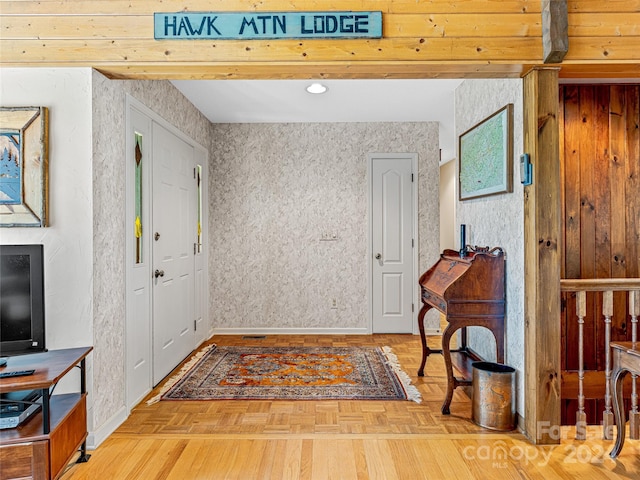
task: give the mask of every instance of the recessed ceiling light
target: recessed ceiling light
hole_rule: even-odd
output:
[[[324,85],[320,83],[312,83],[311,85],[307,86],[306,90],[308,93],[317,94],[322,94],[326,92],[328,88]]]

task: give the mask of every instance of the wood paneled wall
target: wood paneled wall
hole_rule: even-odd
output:
[[[564,239],[562,278],[636,278],[640,276],[640,85],[564,85],[560,89],[561,137],[561,171],[563,178],[563,211]],[[601,295],[588,294],[584,331],[585,359],[587,397],[603,398],[605,361],[604,326]],[[562,336],[563,351],[562,368],[566,386],[562,393],[566,407],[564,419],[571,423],[575,420],[575,388],[569,387],[575,383],[576,374],[566,371],[578,369],[578,327],[575,309],[575,295],[567,295],[564,301]],[[631,326],[625,292],[614,292],[614,316],[612,320],[612,340],[631,340]],[[589,423],[597,423],[596,412],[601,416],[601,403],[593,400],[586,405]]]
[[[190,1],[178,0],[37,0],[0,0],[0,66],[91,66],[114,78],[304,78],[315,77],[356,78],[517,77],[533,65],[542,63],[541,0],[387,0],[266,0],[258,2],[251,0]],[[153,37],[153,12],[212,11],[274,11],[381,10],[383,14],[383,39],[320,40],[180,40],[155,41]],[[567,76],[640,76],[640,0],[569,0],[569,48],[561,74]]]

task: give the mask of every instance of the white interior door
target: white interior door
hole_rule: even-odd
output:
[[[415,154],[373,154],[369,157],[371,162],[372,228],[372,256],[371,261],[372,283],[372,333],[413,333],[413,282],[413,165],[416,158]]]
[[[157,385],[183,359],[192,351],[195,345],[194,326],[194,246],[197,236],[196,213],[195,205],[196,189],[194,147],[160,125],[154,123],[153,128],[154,143],[153,148],[153,276],[153,384]]]
[[[133,408],[152,388],[151,300],[152,296],[150,277],[152,258],[148,228],[151,224],[149,204],[150,197],[139,193],[150,191],[151,182],[152,122],[148,116],[130,106],[129,110],[127,134],[127,188],[132,190],[127,194],[126,237],[126,280],[127,290],[126,355],[127,386],[126,399],[128,408]],[[140,225],[136,234],[136,224]]]

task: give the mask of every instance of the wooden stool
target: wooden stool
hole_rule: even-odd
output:
[[[613,393],[614,409],[614,416],[617,427],[617,435],[614,447],[610,453],[610,458],[616,458],[619,454],[625,441],[625,417],[623,409],[623,380],[627,373],[631,372],[633,374],[640,375],[640,342],[613,342],[609,344],[612,349],[613,359],[613,364],[611,380],[611,389]]]

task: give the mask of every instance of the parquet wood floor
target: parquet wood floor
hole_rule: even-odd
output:
[[[533,447],[519,432],[497,433],[471,423],[471,401],[465,389],[455,389],[450,415],[441,415],[440,408],[446,389],[446,377],[442,356],[432,355],[428,360],[424,378],[416,375],[421,353],[419,338],[410,335],[334,336],[268,336],[263,339],[244,338],[239,336],[215,336],[212,341],[218,345],[321,346],[391,346],[403,367],[422,394],[422,404],[405,401],[167,401],[149,405],[143,402],[132,411],[131,415],[93,454],[89,462],[72,466],[61,479],[66,480],[103,479],[389,479],[582,479],[640,478],[640,441],[628,440],[616,462],[607,456],[614,442],[601,440],[597,429],[590,429],[587,442],[575,442],[570,428],[563,428],[561,445]],[[430,338],[436,348],[440,337]]]

